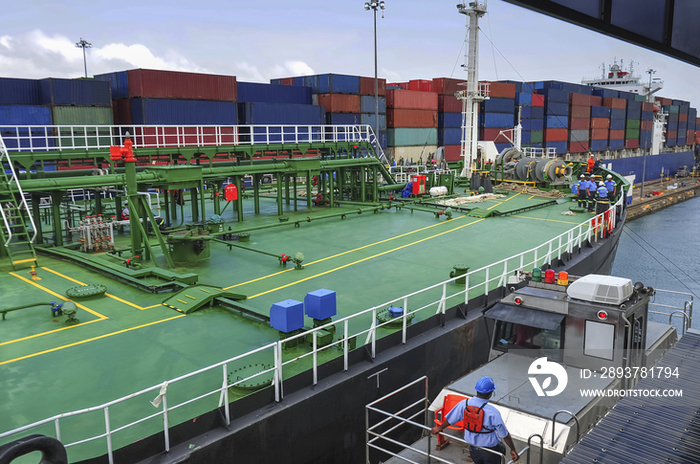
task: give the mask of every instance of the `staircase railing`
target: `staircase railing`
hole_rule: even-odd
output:
[[[23,192],[12,161],[10,157],[2,136],[0,134],[0,166],[3,170],[3,178],[7,179],[8,189],[10,195],[14,195],[12,187],[13,183],[18,194],[14,196],[16,202],[19,199],[20,208],[15,205],[21,215],[20,210],[24,209],[32,227],[33,234],[31,238],[28,237],[30,243],[34,243],[37,235],[37,228]],[[9,246],[12,236],[12,228],[3,210],[2,215],[3,221],[8,231],[8,238],[5,244],[6,247]],[[5,164],[7,164],[11,173],[8,179],[5,169]]]

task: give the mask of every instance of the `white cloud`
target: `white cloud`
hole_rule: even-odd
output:
[[[56,34],[52,37],[49,37],[39,30],[31,31],[29,38],[34,45],[38,47],[38,51],[42,53],[58,53],[66,60],[72,62],[82,60],[82,51],[75,46],[75,43],[66,37]]]
[[[286,70],[295,76],[307,75],[311,75],[315,74],[313,70],[309,65],[302,61],[286,61],[285,66]]]
[[[7,35],[5,35],[0,37],[0,45],[4,46],[5,48],[10,49],[12,48],[12,46],[10,42],[11,41],[11,37]]]
[[[269,82],[260,72],[256,66],[253,66],[246,62],[241,62],[236,64],[237,69],[238,67],[239,72],[237,72],[237,79],[241,81],[246,81]]]

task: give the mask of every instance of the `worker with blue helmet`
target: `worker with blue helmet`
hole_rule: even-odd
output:
[[[513,461],[517,461],[519,457],[512,439],[498,410],[488,402],[497,387],[491,377],[485,376],[478,380],[475,386],[476,397],[468,398],[460,402],[445,416],[445,420],[438,426],[431,429],[431,433],[438,434],[450,425],[462,422],[465,428],[464,439],[470,446],[470,454],[472,461],[476,464],[501,464],[501,455],[505,455],[506,448],[501,441],[502,438],[510,449],[510,456]]]

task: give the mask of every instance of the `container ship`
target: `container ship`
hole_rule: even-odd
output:
[[[642,153],[654,120],[653,104],[619,91],[555,82],[489,82],[482,101],[470,100],[481,111],[470,127],[462,121],[467,103],[460,79],[437,78],[389,86],[380,78],[376,96],[372,78],[334,74],[275,79],[269,84],[239,82],[231,76],[134,69],[82,79],[1,79],[0,93],[0,153],[4,168],[0,184],[2,300],[0,458],[29,451],[67,452],[69,462],[265,462],[285,456],[284,462],[356,462],[364,456],[362,406],[428,371],[434,392],[488,360],[488,337],[480,311],[502,298],[511,276],[537,267],[580,274],[609,274],[626,215],[627,175],[601,163],[591,174],[614,177],[614,199],[592,214],[571,201],[569,188],[587,169],[578,159],[616,149],[624,162]],[[693,150],[689,141],[697,113],[685,102],[670,101],[659,110],[676,117],[685,137],[668,138],[659,156],[669,168]],[[467,131],[481,135],[477,151],[465,144]],[[519,122],[515,147],[504,142]]]

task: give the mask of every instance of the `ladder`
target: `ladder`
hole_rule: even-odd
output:
[[[8,255],[13,270],[22,265],[37,265],[37,259],[33,244],[37,234],[35,224],[25,197],[20,185],[14,166],[3,140],[0,135],[0,215],[2,219],[0,223],[0,251]],[[29,219],[33,233],[31,237],[25,222],[25,217]]]

